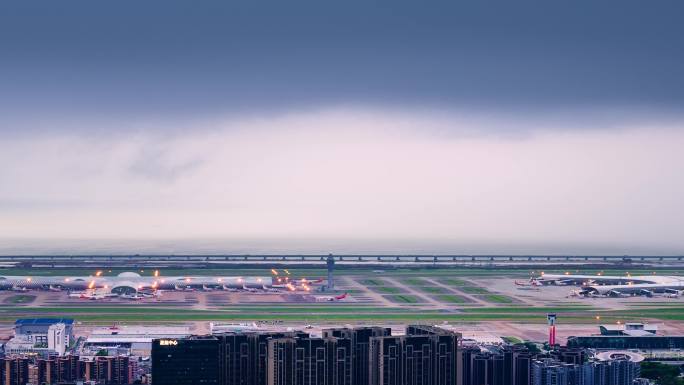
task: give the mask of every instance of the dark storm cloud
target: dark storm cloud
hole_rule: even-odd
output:
[[[474,2],[470,3],[399,1],[378,2],[362,1],[327,2],[313,1],[166,1],[79,1],[7,1],[0,4],[0,113],[17,128],[30,110],[32,119],[96,116],[114,119],[148,116],[203,116],[237,111],[264,113],[331,105],[367,105],[533,111],[575,108],[630,108],[677,112],[684,99],[684,3],[677,1]]]

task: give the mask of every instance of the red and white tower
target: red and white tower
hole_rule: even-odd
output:
[[[549,327],[549,346],[551,347],[555,345],[556,343],[556,314],[554,313],[552,314],[547,314],[547,318]]]

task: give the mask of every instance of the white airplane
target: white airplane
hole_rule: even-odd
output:
[[[348,294],[349,293],[344,293],[343,295],[337,296],[322,296],[316,297],[316,302],[334,302],[343,300],[347,298]]]
[[[524,286],[522,287],[517,287],[518,290],[538,291],[539,291],[542,289],[538,287],[528,286]]]
[[[290,277],[278,277],[276,271],[275,275],[276,275],[273,279],[273,287],[282,288],[286,288],[295,287],[295,289],[310,291],[312,286],[316,286],[320,285],[325,281],[321,278],[312,280],[306,278],[296,279],[290,279]],[[274,272],[276,270],[271,270]]]
[[[144,296],[136,293],[137,294],[123,294],[119,296],[120,298],[132,300],[141,300],[145,298]]]
[[[629,295],[625,293],[621,292],[617,290],[611,290],[607,292],[606,295],[610,297],[616,297],[620,298],[629,297]]]
[[[155,289],[151,290],[142,290],[137,293],[137,295],[139,295],[145,298],[158,298],[162,296],[162,290],[158,289]]]
[[[542,286],[542,284],[539,280],[534,278],[530,278],[529,281],[525,282],[526,281],[520,281],[516,280],[514,283],[518,286]]]
[[[175,290],[180,291],[195,291],[196,289],[188,285],[183,286],[177,285],[174,286]]]
[[[231,292],[239,292],[240,290],[236,288],[231,287],[224,285],[223,286],[223,290],[225,290]]]
[[[71,298],[83,299],[92,300],[99,300],[107,298],[105,294],[92,291],[93,292],[73,292],[69,294],[70,299]]]

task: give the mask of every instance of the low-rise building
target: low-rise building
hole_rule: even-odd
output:
[[[182,326],[178,327],[174,326],[113,326],[113,327],[95,328],[87,338],[82,353],[84,355],[93,355],[102,350],[112,351],[113,354],[123,354],[127,353],[136,356],[149,356],[151,353],[153,339],[180,339],[185,338],[191,335],[189,327]]]

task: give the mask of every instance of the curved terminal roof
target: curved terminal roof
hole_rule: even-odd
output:
[[[129,287],[135,290],[137,290],[138,285],[130,281],[122,281],[120,282],[116,282],[116,283],[112,285],[112,289],[118,288],[121,287]]]
[[[133,272],[123,272],[119,274],[118,273],[118,277],[123,278],[140,278],[141,276],[140,274]]]

